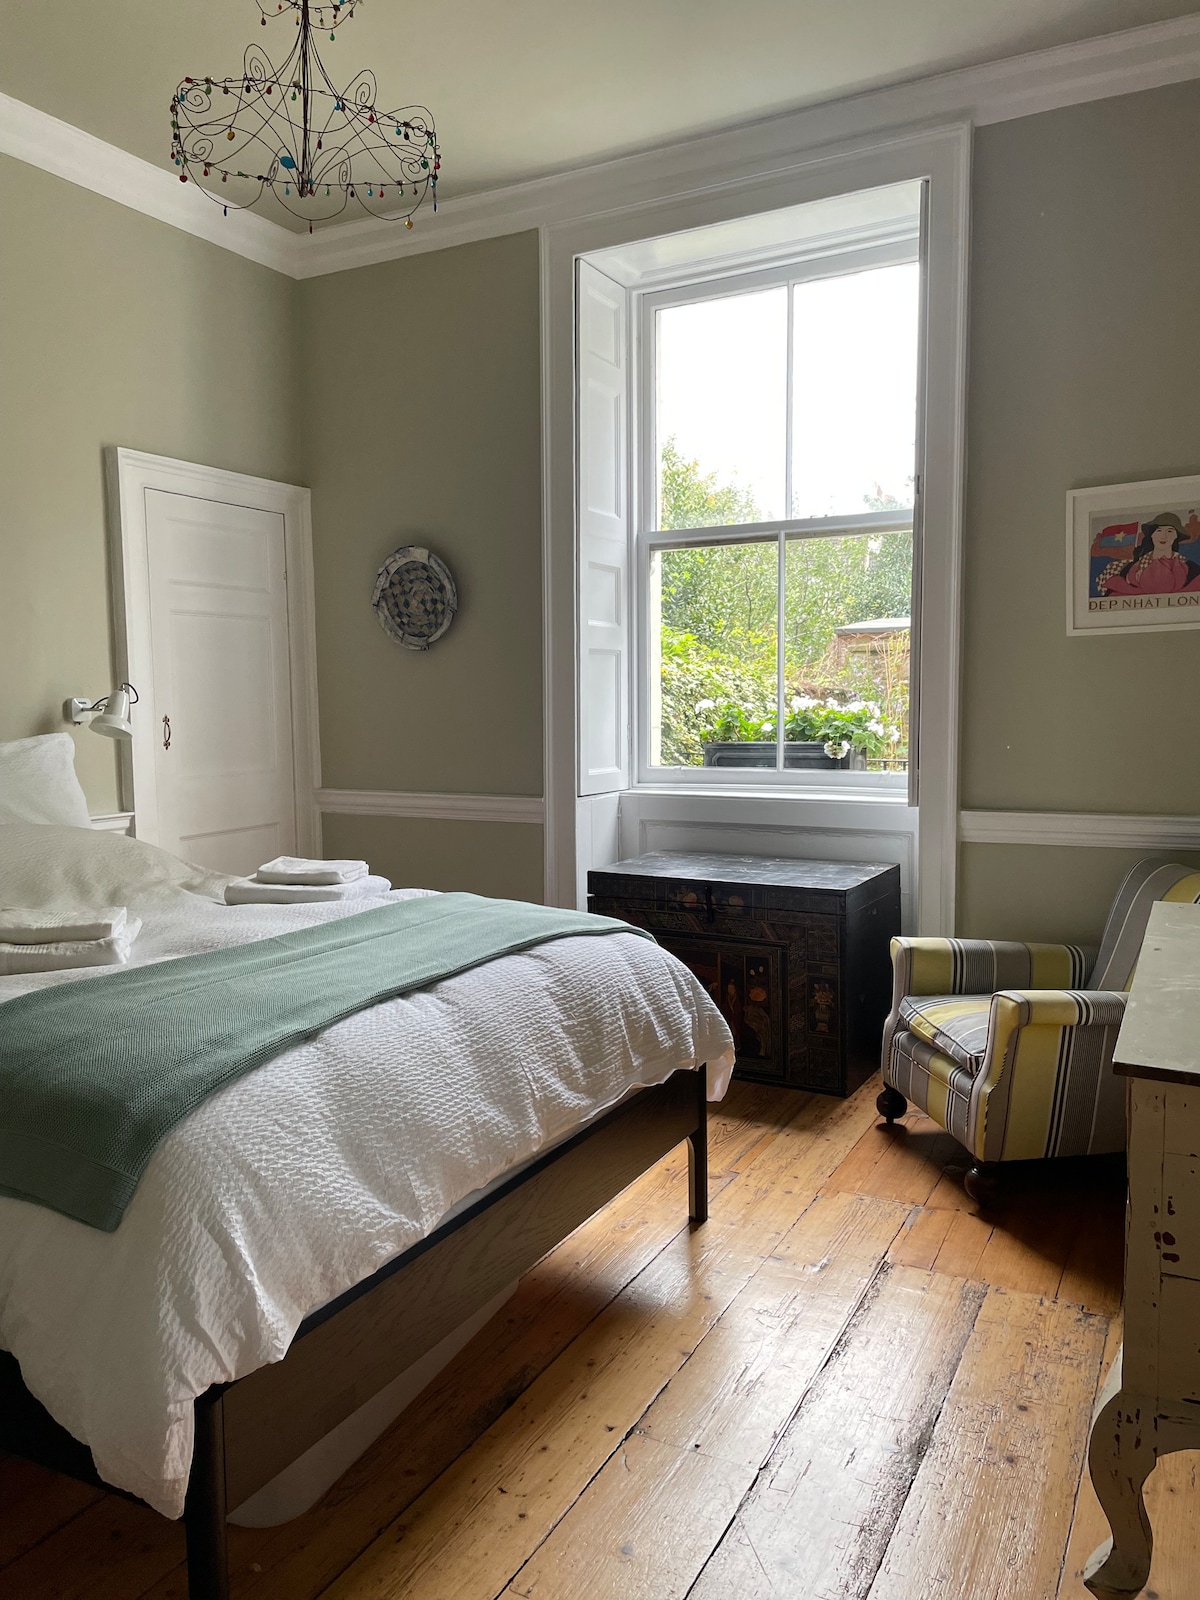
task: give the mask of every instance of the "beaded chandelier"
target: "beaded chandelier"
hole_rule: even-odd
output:
[[[241,74],[231,78],[184,77],[171,101],[171,155],[182,183],[190,180],[226,209],[247,209],[269,192],[288,210],[311,223],[341,214],[352,200],[370,214],[413,225],[412,217],[428,193],[436,213],[439,152],[432,114],[423,106],[381,110],[375,74],[361,69],[343,89],[334,86],[317,49],[318,36],[332,40],[365,0],[257,0],[263,26],[294,15],[295,40],[277,67],[259,44],[247,46]]]

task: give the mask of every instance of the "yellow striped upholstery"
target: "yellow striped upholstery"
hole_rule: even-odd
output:
[[[975,1074],[982,1064],[986,1047],[992,997],[986,995],[966,996],[907,996],[900,1006],[901,1025]]]
[[[894,983],[892,1008],[883,1035],[884,1080],[941,1124],[980,1160],[993,1161],[1116,1151],[1125,1147],[1123,1087],[1111,1071],[1112,1053],[1151,904],[1158,900],[1200,903],[1200,874],[1180,865],[1142,862],[1132,870],[1117,893],[1094,964],[1088,951],[1076,946],[957,939],[903,938],[892,940]]]
[[[1179,865],[1142,862],[1133,868],[1119,889],[1107,922],[1091,983],[1100,988],[1127,990],[1130,986],[1151,906],[1157,900],[1179,903],[1200,902],[1200,873]]]
[[[890,941],[897,995],[989,995],[1003,988],[1047,989],[1080,987],[1085,980],[1095,953],[1082,947],[1054,944],[954,939],[900,937]]]

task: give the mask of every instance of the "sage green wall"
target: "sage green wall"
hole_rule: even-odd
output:
[[[982,128],[975,138],[965,580],[962,802],[965,809],[1200,814],[1200,747],[1191,690],[1200,677],[1200,632],[1068,639],[1065,624],[1065,494],[1072,488],[1200,472],[1200,84],[1188,83]],[[960,930],[971,935],[1093,938],[1113,890],[1132,858],[1120,850],[978,845],[962,849]]]
[[[542,900],[543,865],[542,828],[536,824],[400,818],[328,814],[323,818],[323,849],[333,859],[364,858],[396,884],[450,891],[457,890],[505,898]]]
[[[522,795],[542,794],[540,346],[538,240],[533,232],[448,249],[306,281],[300,299],[304,346],[304,458],[313,500],[323,783],[327,788]],[[434,823],[343,816],[326,820],[326,849],[336,836],[339,852],[393,862],[405,881],[473,888],[503,882],[507,893],[542,898],[540,827]],[[368,603],[378,568],[394,547],[426,545],[447,562],[457,581],[461,611],[445,637],[426,653],[402,649],[385,636]]]
[[[966,936],[1097,945],[1108,911],[1121,880],[1135,863],[1149,856],[1182,862],[1200,870],[1200,852],[1160,852],[1097,847],[1021,846],[974,844],[963,849],[960,865],[960,931]]]
[[[537,239],[522,233],[297,284],[11,160],[0,159],[0,364],[1,739],[53,727],[61,698],[107,684],[110,669],[101,446],[114,442],[313,485],[324,782],[327,787],[537,795],[541,789],[540,421]],[[963,803],[965,808],[1190,814],[1200,812],[1200,756],[1190,692],[1200,672],[1200,633],[1068,639],[1064,627],[1064,497],[1068,488],[1200,471],[1200,84],[1184,84],[987,127],[975,135],[964,639]],[[961,854],[961,932],[1091,939],[1130,854],[1110,850],[965,846]],[[325,838],[340,853],[364,853],[403,879],[540,895],[539,828],[331,816]],[[448,636],[426,655],[400,650],[381,633],[367,605],[374,573],[388,551],[403,542],[429,543],[456,570],[463,610]],[[95,809],[116,806],[112,752],[84,736],[80,766]]]
[[[106,445],[124,446],[292,482],[300,481],[294,324],[296,285],[278,274],[8,157],[0,159],[0,531],[0,740],[61,729],[61,702],[71,694],[103,694],[111,685],[110,603],[102,451]],[[77,769],[94,813],[118,809],[115,755],[111,742],[83,732],[77,737]]]

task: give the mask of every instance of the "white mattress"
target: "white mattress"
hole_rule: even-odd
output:
[[[678,1068],[708,1062],[711,1098],[724,1094],[732,1063],[729,1031],[701,986],[677,960],[644,939],[616,936],[559,940],[357,1014],[215,1094],[174,1130],[156,1151],[117,1232],[109,1235],[31,1203],[0,1197],[0,1345],[17,1355],[26,1385],[64,1426],[90,1446],[101,1476],[171,1516],[181,1515],[192,1452],[193,1400],[207,1389],[283,1357],[300,1320],[430,1232],[454,1206],[638,1086],[660,1082]],[[352,906],[224,907],[211,898],[224,883],[193,872],[185,886],[122,839],[119,869],[136,880],[144,859],[147,881],[125,882],[125,897],[146,923],[134,959],[150,961],[243,942],[353,913]],[[97,981],[96,973],[0,978],[0,1000],[58,981]],[[0,892],[21,878],[14,867],[7,884],[0,828]]]

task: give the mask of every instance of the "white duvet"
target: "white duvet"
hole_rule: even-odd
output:
[[[724,1094],[732,1062],[729,1031],[703,989],[682,964],[647,940],[618,936],[559,940],[357,1014],[213,1095],[160,1144],[116,1233],[106,1234],[32,1203],[0,1197],[0,1345],[16,1355],[28,1387],[69,1431],[90,1446],[100,1475],[173,1517],[182,1513],[193,1442],[193,1400],[208,1388],[282,1358],[301,1320],[428,1233],[455,1204],[638,1086],[660,1082],[677,1068],[709,1063],[711,1098]],[[132,960],[151,961],[246,942],[355,913],[352,905],[226,906],[218,902],[226,881],[135,841],[74,828],[0,826],[0,904],[52,906],[127,905],[145,921]],[[0,978],[0,1001],[52,983],[104,981],[95,971]]]

